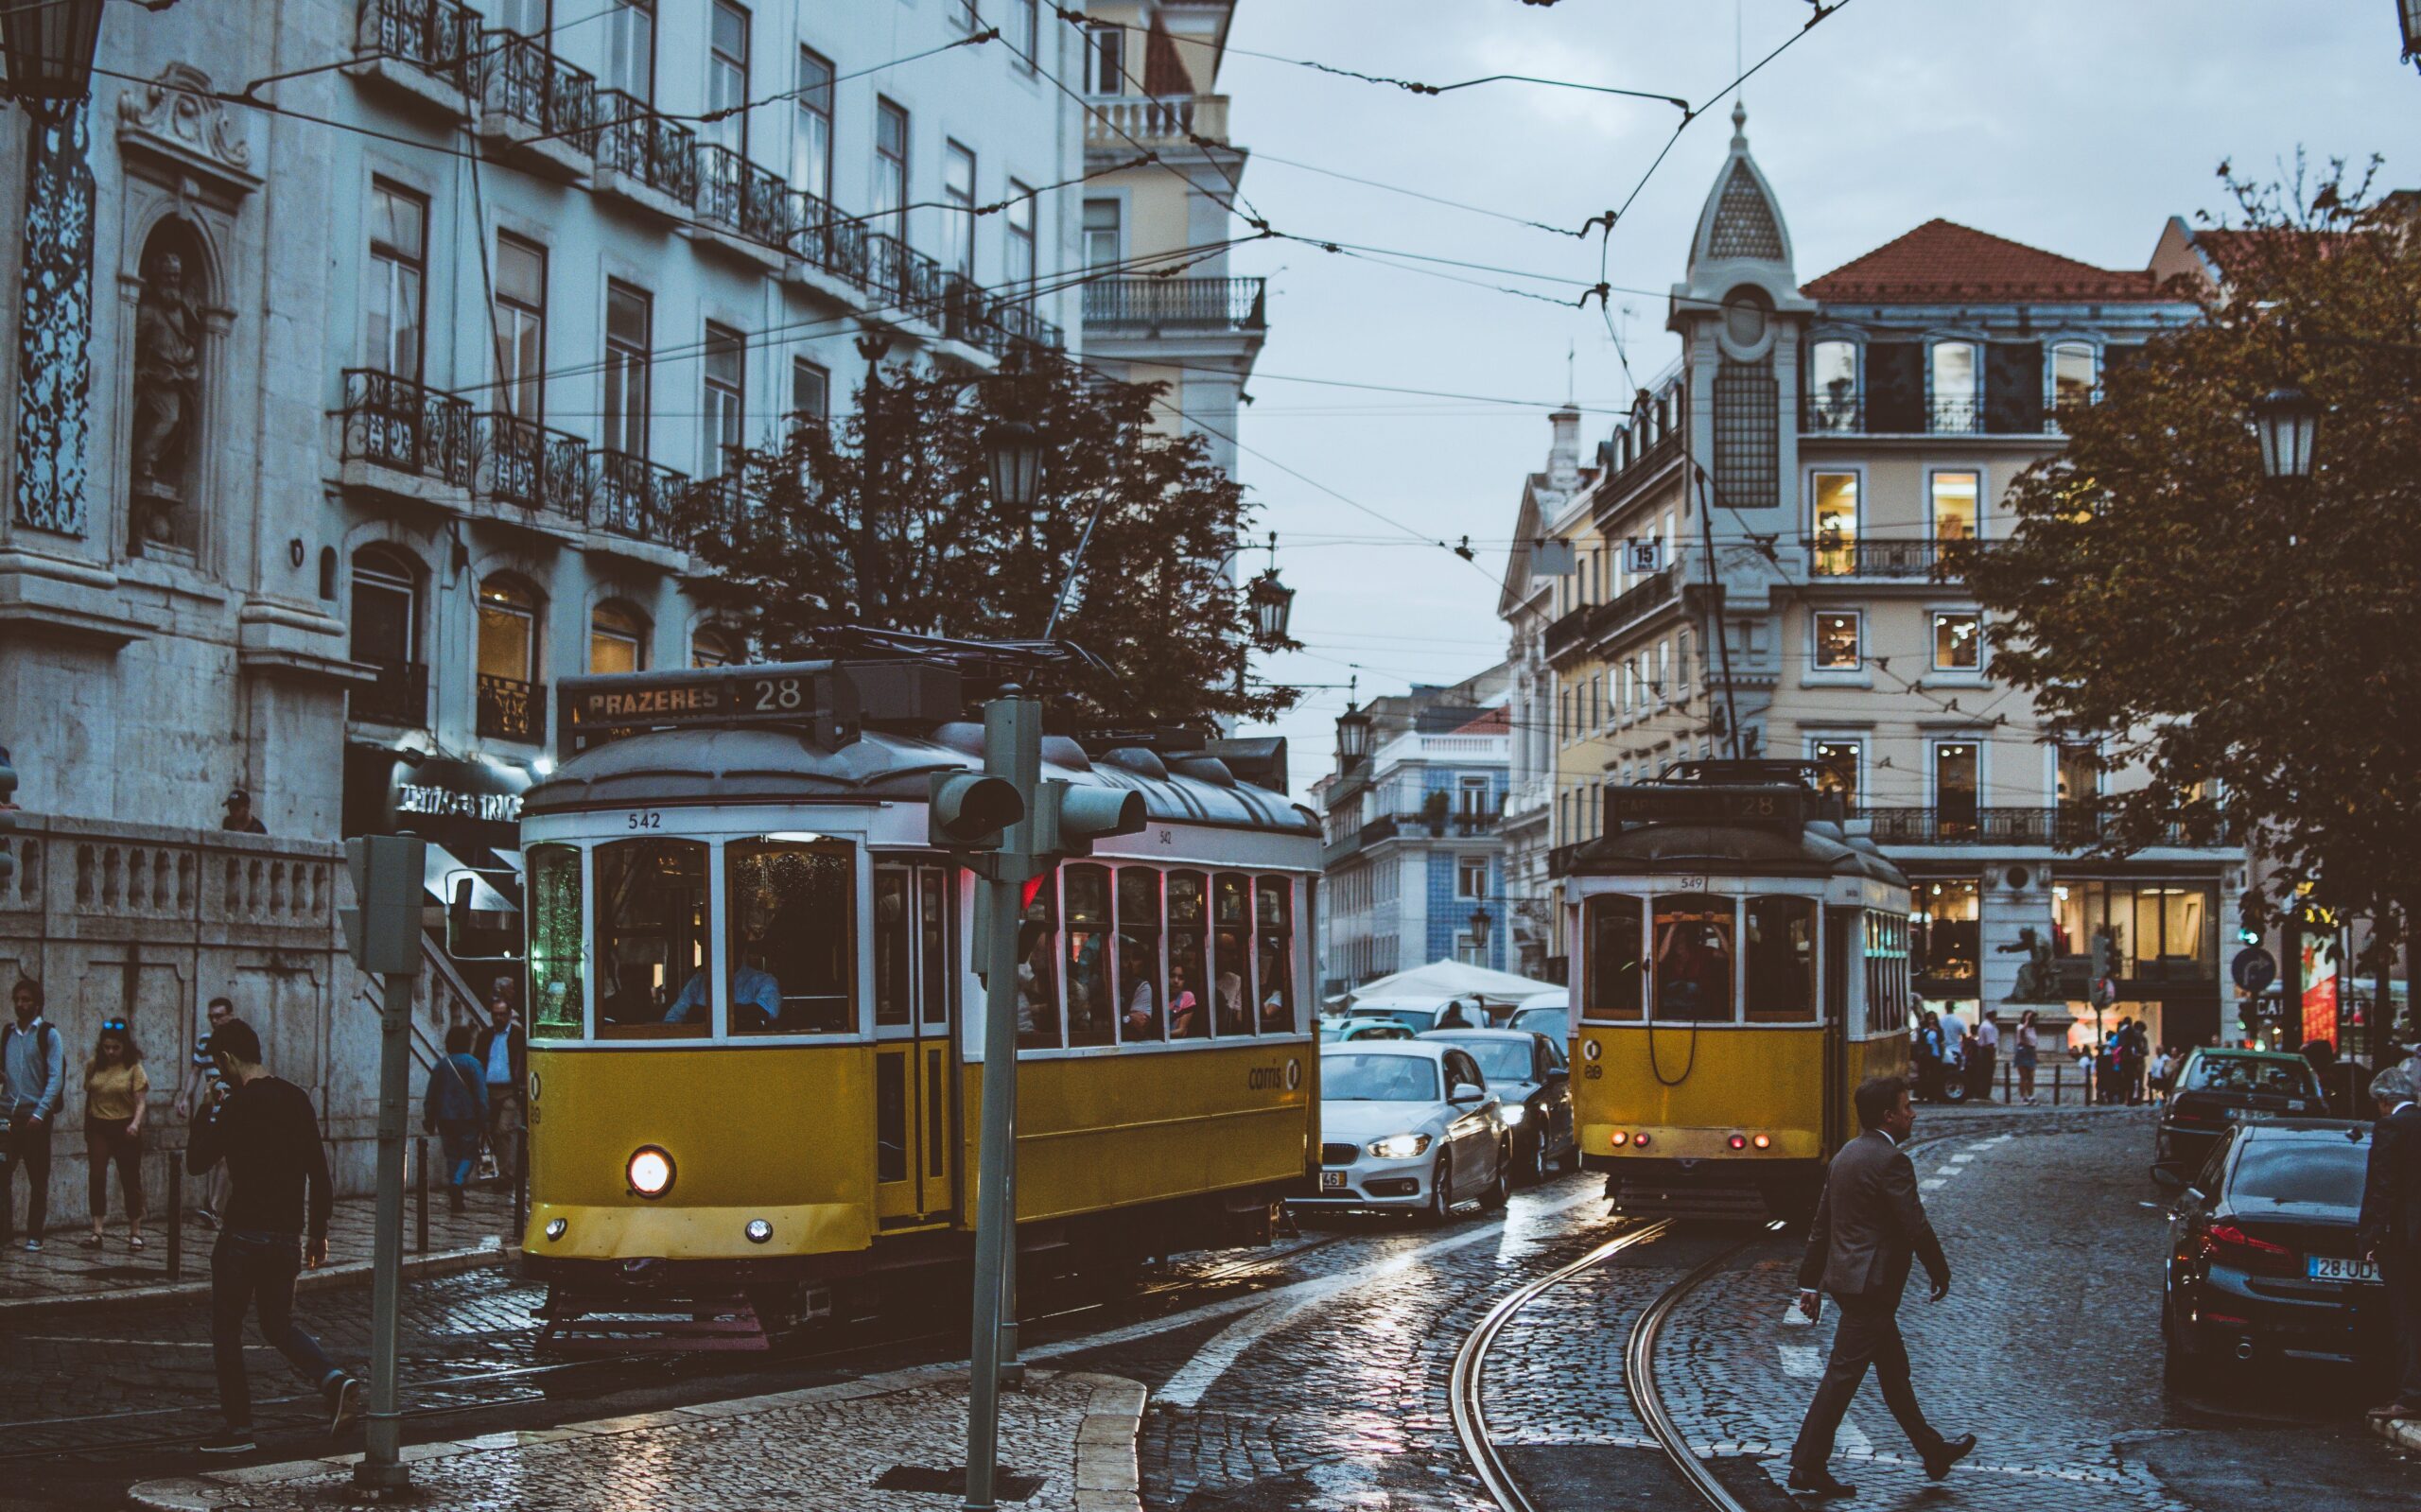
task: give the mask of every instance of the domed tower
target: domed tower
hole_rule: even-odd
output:
[[[1687,443],[1697,483],[1692,492],[1690,528],[1682,533],[1692,588],[1707,598],[1710,580],[1722,585],[1723,646],[1709,646],[1708,673],[1723,678],[1722,653],[1730,654],[1730,699],[1716,698],[1716,717],[1728,725],[1735,715],[1745,733],[1741,754],[1750,754],[1779,671],[1779,640],[1771,619],[1773,584],[1784,573],[1775,553],[1755,548],[1758,536],[1780,547],[1798,536],[1797,443],[1802,338],[1818,305],[1799,292],[1788,232],[1775,194],[1749,150],[1745,107],[1734,104],[1731,143],[1696,225],[1684,281],[1673,286],[1667,325],[1683,339]],[[1711,571],[1706,558],[1709,501],[1716,548]]]

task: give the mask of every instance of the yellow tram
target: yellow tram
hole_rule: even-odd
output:
[[[1677,764],[1656,782],[1609,791],[1609,832],[1566,853],[1559,878],[1573,960],[1575,1121],[1584,1166],[1604,1173],[1618,1211],[1796,1215],[1812,1206],[1825,1159],[1855,1133],[1848,1094],[1862,1078],[1906,1067],[1909,1011],[1907,878],[1863,835],[1851,833],[1801,763],[1705,761]]]
[[[665,1312],[664,1330],[742,1343],[829,1307],[833,1291],[961,1260],[972,1243],[983,1049],[973,876],[928,843],[927,793],[933,774],[981,766],[982,728],[966,717],[977,689],[950,666],[900,661],[735,668],[567,679],[560,693],[561,766],[525,795],[531,1205],[523,1244],[527,1272],[549,1284],[549,1322],[561,1344],[611,1314],[618,1346],[630,1344],[634,1313]],[[1018,1217],[1028,1273],[1267,1238],[1277,1203],[1316,1178],[1317,1052],[1306,1027],[1320,835],[1313,815],[1285,799],[1277,742],[1206,742],[1163,732],[1094,743],[1046,736],[1043,776],[1141,792],[1150,824],[1029,883],[1020,927]]]

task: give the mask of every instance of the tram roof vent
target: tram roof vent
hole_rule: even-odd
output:
[[[1206,755],[1189,755],[1176,757],[1169,762],[1170,769],[1175,774],[1219,787],[1231,788],[1237,786],[1235,775],[1225,760]]]
[[[1102,763],[1140,775],[1157,780],[1166,780],[1169,771],[1158,754],[1150,750],[1139,747],[1122,746],[1106,751],[1100,759]]]
[[[984,731],[982,724],[974,721],[956,720],[939,725],[932,734],[934,743],[967,756],[982,758],[984,747]]]
[[[1288,750],[1284,737],[1221,739],[1209,743],[1208,754],[1221,760],[1240,781],[1283,795],[1288,790]]]
[[[1063,735],[1045,734],[1041,739],[1040,753],[1043,763],[1070,770],[1089,772],[1092,768],[1092,762],[1084,748],[1074,739]]]

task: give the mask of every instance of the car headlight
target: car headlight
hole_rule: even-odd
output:
[[[629,1158],[626,1173],[630,1189],[637,1195],[650,1198],[661,1196],[670,1187],[675,1171],[670,1156],[660,1148],[650,1145],[636,1150]]]
[[[1425,1134],[1400,1134],[1374,1141],[1367,1148],[1373,1156],[1387,1159],[1403,1159],[1415,1157],[1425,1152],[1432,1142],[1431,1137]]]
[[[1500,1110],[1504,1122],[1509,1126],[1520,1124],[1526,1116],[1527,1110],[1526,1104],[1517,1103],[1501,1105]]]

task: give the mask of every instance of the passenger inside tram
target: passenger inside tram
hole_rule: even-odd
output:
[[[1734,1017],[1732,999],[1733,954],[1730,901],[1675,895],[1658,899],[1655,957],[1655,1017],[1663,1021],[1729,1022]]]
[[[1122,982],[1130,983],[1123,1023],[1123,1037],[1128,1041],[1157,1040],[1161,1037],[1158,1005],[1150,963],[1141,943],[1123,934],[1120,938],[1120,976]]]
[[[1191,990],[1188,966],[1180,960],[1173,960],[1171,970],[1171,1038],[1202,1037],[1208,1034],[1208,1017],[1194,992]]]
[[[1221,1034],[1246,1034],[1250,1033],[1250,1018],[1245,1000],[1245,991],[1241,975],[1231,970],[1220,972],[1216,983],[1218,1030]],[[1223,947],[1228,936],[1222,935]]]

